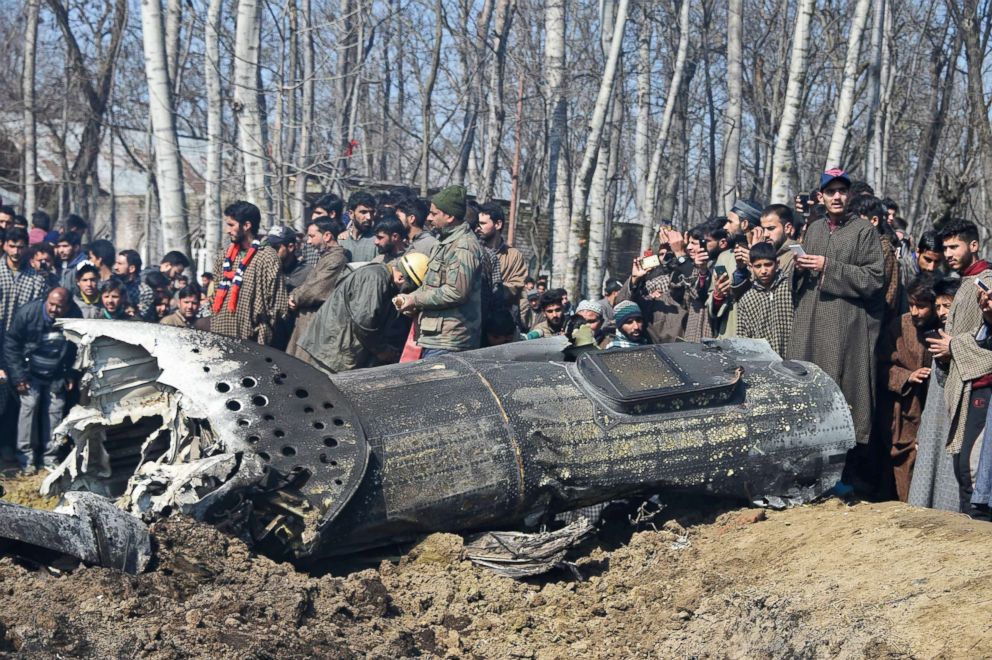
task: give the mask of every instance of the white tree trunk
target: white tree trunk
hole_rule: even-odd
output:
[[[689,2],[683,1],[680,13],[680,35],[676,58],[673,69],[673,75],[669,88],[659,133],[653,151],[646,185],[645,202],[641,241],[642,251],[651,245],[654,238],[653,222],[661,160],[670,132],[677,97],[680,91],[684,75],[688,51],[690,22],[689,18]]]
[[[850,24],[850,29],[845,66],[843,74],[840,96],[838,100],[832,135],[829,146],[825,169],[844,166],[843,159],[853,113],[854,99],[859,67],[861,44],[871,0],[858,0]]]
[[[589,191],[589,230],[586,260],[586,280],[589,297],[596,298],[602,284],[609,209],[607,198],[610,169],[610,154],[612,143],[613,115],[617,108],[618,93],[612,95],[612,101],[605,126]],[[609,51],[611,44],[610,37],[615,19],[613,2],[604,2],[601,6],[601,49],[605,57]]]
[[[295,213],[298,229],[303,229],[307,219],[307,210],[306,195],[311,155],[312,127],[314,120],[314,94],[315,90],[314,53],[314,41],[311,0],[301,0],[299,38],[302,50],[302,82],[303,92],[302,101],[300,139],[297,154],[297,170],[294,195]]]
[[[722,178],[722,199],[724,212],[728,213],[739,194],[739,162],[741,138],[742,108],[742,0],[728,0],[727,67],[727,86],[728,96],[724,116]]]
[[[205,28],[205,81],[207,101],[207,157],[205,177],[205,194],[202,209],[202,225],[205,238],[206,263],[212,265],[221,247],[222,225],[222,194],[221,183],[223,176],[223,138],[222,95],[220,63],[220,35],[223,23],[223,8],[224,0],[210,0]]]
[[[180,43],[183,7],[182,0],[167,0],[167,7],[165,19],[165,46],[167,57],[169,78],[173,86],[173,94],[179,94],[177,84],[179,77]]]
[[[885,0],[874,0],[871,52],[871,63],[869,69],[869,81],[868,85],[870,94],[865,169],[865,181],[875,189],[877,194],[882,194],[881,185],[882,118],[881,107],[882,82],[882,57],[886,4]]]
[[[575,177],[573,188],[568,251],[565,288],[573,297],[579,295],[579,259],[581,255],[586,203],[592,176],[594,171],[607,114],[610,108],[610,102],[619,61],[628,11],[629,0],[618,0],[611,46],[597,96],[589,126],[589,132],[582,161]]]
[[[517,0],[498,0],[495,11],[495,42],[493,48],[494,57],[490,70],[490,87],[488,97],[488,123],[483,163],[482,184],[477,191],[480,201],[487,201],[493,196],[494,192],[500,148],[502,141],[505,117],[504,100],[504,77],[507,43]]]
[[[793,177],[795,167],[793,150],[808,66],[810,22],[816,0],[800,0],[798,8],[791,52],[785,102],[775,144],[772,160],[772,179],[770,203],[789,204],[795,188]]]
[[[24,40],[24,57],[22,77],[23,113],[24,196],[21,205],[26,216],[37,210],[37,143],[35,107],[35,73],[38,24],[39,0],[28,0],[26,4],[27,13]]]
[[[145,69],[149,92],[149,112],[153,130],[157,186],[158,190],[163,243],[166,250],[178,249],[190,255],[189,231],[187,222],[183,172],[176,131],[174,107],[166,54],[163,20],[160,0],[142,0],[141,8]]]
[[[238,126],[239,143],[244,169],[245,199],[260,207],[265,225],[271,220],[270,203],[266,182],[266,159],[267,150],[262,123],[261,92],[258,86],[260,29],[260,6],[258,0],[239,0],[236,24],[234,76],[234,96],[239,119]]]
[[[651,68],[653,60],[651,53],[651,22],[643,18],[637,25],[638,29],[637,100],[637,116],[635,126],[634,162],[636,174],[636,205],[638,221],[646,217],[646,189],[650,158],[650,122]]]
[[[569,227],[570,218],[569,201],[568,164],[565,150],[567,125],[567,102],[565,98],[566,71],[565,66],[565,0],[545,0],[545,74],[546,94],[549,101],[549,113],[550,121],[548,147],[549,163],[549,208],[552,214],[552,286],[558,287],[564,286],[568,251]]]

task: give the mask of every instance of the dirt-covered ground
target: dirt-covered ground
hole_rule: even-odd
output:
[[[250,553],[242,543],[192,521],[175,519],[153,526],[157,555],[151,572],[135,577],[96,567],[57,572],[8,557],[0,558],[0,654],[21,657],[330,657],[608,658],[673,657],[980,657],[992,655],[992,624],[988,615],[992,592],[992,525],[940,512],[915,509],[897,503],[848,505],[832,501],[782,512],[735,510],[698,524],[684,516],[655,530],[602,537],[582,547],[577,562],[582,582],[564,569],[526,582],[503,578],[461,559],[462,537],[445,533],[429,536],[395,562],[341,576],[312,577]]]

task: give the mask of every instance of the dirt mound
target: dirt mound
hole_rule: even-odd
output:
[[[601,541],[584,547],[577,566],[582,582],[565,570],[518,583],[461,560],[462,537],[448,534],[431,535],[394,562],[341,577],[313,577],[249,552],[243,544],[201,524],[176,518],[153,526],[157,557],[151,572],[133,578],[107,569],[83,568],[61,574],[0,559],[0,650],[21,656],[264,657],[424,657],[613,658],[689,656],[984,656],[992,652],[984,620],[964,614],[979,611],[992,587],[992,572],[983,549],[992,546],[992,526],[954,515],[892,504],[846,506],[832,502],[783,512],[734,511],[686,530],[676,521],[626,537],[618,546]]]

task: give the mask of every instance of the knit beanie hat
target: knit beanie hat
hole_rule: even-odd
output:
[[[600,316],[601,317],[605,314],[602,305],[595,301],[587,300],[581,301],[576,309],[576,313],[584,311],[591,311]]]
[[[632,301],[622,301],[614,307],[615,324],[618,328],[631,319],[636,317],[643,318],[643,314],[638,304]]]
[[[465,217],[466,209],[466,189],[464,186],[456,185],[442,189],[431,198],[431,202],[439,209],[446,214],[460,219]]]

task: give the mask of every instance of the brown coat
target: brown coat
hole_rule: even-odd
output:
[[[680,302],[674,298],[671,283],[671,275],[661,272],[664,268],[658,267],[658,274],[652,273],[633,286],[629,277],[618,294],[617,303],[626,300],[632,300],[640,306],[645,322],[645,328],[653,344],[659,344],[677,341],[684,334],[687,315],[687,311]],[[679,295],[685,293],[681,288],[674,292]],[[647,286],[650,279],[652,286]]]
[[[163,325],[175,327],[188,328],[194,327],[193,324],[189,323],[179,310],[177,310],[163,318],[158,322]]]
[[[930,366],[931,362],[922,331],[914,325],[911,315],[907,313],[891,321],[881,336],[879,344],[879,404],[877,416],[877,429],[884,446],[890,446],[890,453],[892,473],[884,477],[886,481],[894,480],[896,493],[900,501],[907,502],[916,454],[917,437],[927,392],[928,381],[918,384],[909,382],[910,375],[918,369]]]
[[[524,282],[528,275],[528,270],[525,258],[520,251],[501,240],[500,245],[493,250],[497,257],[499,263],[502,285],[507,296],[507,301],[511,303],[518,299],[524,286]]]
[[[335,245],[322,255],[303,283],[293,291],[291,296],[297,306],[297,316],[295,326],[285,352],[305,360],[308,358],[308,354],[297,346],[298,342],[321,306],[330,296],[342,274],[347,271],[348,255],[342,247]]]

